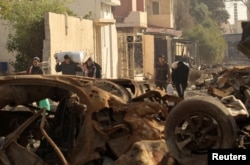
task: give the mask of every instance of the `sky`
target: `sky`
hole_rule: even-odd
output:
[[[247,11],[245,5],[241,2],[226,2],[226,8],[228,11],[230,15],[230,19],[229,20],[230,24],[233,24],[234,22],[234,3],[237,3],[238,5],[237,4],[238,8],[237,7],[238,11],[238,20],[246,20],[247,18]]]

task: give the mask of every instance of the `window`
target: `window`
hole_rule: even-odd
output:
[[[152,11],[153,15],[158,15],[159,13],[159,2],[152,2]]]

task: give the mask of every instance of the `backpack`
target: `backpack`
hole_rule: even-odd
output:
[[[96,63],[95,62],[96,72],[96,78],[102,78],[102,69],[100,65]]]

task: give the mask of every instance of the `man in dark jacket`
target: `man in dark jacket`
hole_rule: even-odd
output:
[[[187,65],[180,61],[176,62],[175,61],[176,66],[172,65],[172,80],[174,84],[177,91],[179,97],[184,98],[184,92],[186,89],[188,81],[189,69],[189,67]]]
[[[43,74],[43,72],[40,66],[39,67],[40,59],[39,57],[34,57],[32,60],[32,65],[27,69],[27,73],[30,74]]]
[[[64,57],[64,61],[60,64],[58,60],[55,68],[56,72],[62,72],[62,74],[67,75],[76,75],[77,72],[81,72],[83,71],[81,66],[80,65],[80,64],[73,62],[69,56],[70,55],[65,55]]]
[[[89,57],[86,62],[87,66],[86,64],[88,72],[88,77],[98,78],[102,78],[102,69],[100,65],[94,62],[92,58],[90,57]]]
[[[40,59],[39,57],[34,57],[32,60],[32,66],[29,67],[27,71],[28,74],[43,74],[43,72],[40,66],[39,67]],[[36,101],[37,106],[41,107],[39,108],[44,108],[48,110],[50,110],[50,103],[48,98],[46,98],[41,100],[37,102]]]
[[[169,82],[171,82],[171,79],[169,66],[165,61],[165,57],[162,55],[160,55],[158,59],[159,60],[157,64],[156,63],[155,72],[155,81],[156,87],[158,87],[162,90],[166,91],[166,87]]]

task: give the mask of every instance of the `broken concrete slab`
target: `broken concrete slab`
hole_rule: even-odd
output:
[[[175,165],[176,163],[174,159],[169,155],[169,151],[164,140],[145,140],[137,142],[130,148],[130,150],[121,156],[120,156],[118,160],[115,161],[115,165],[126,165],[130,164],[143,165]]]

